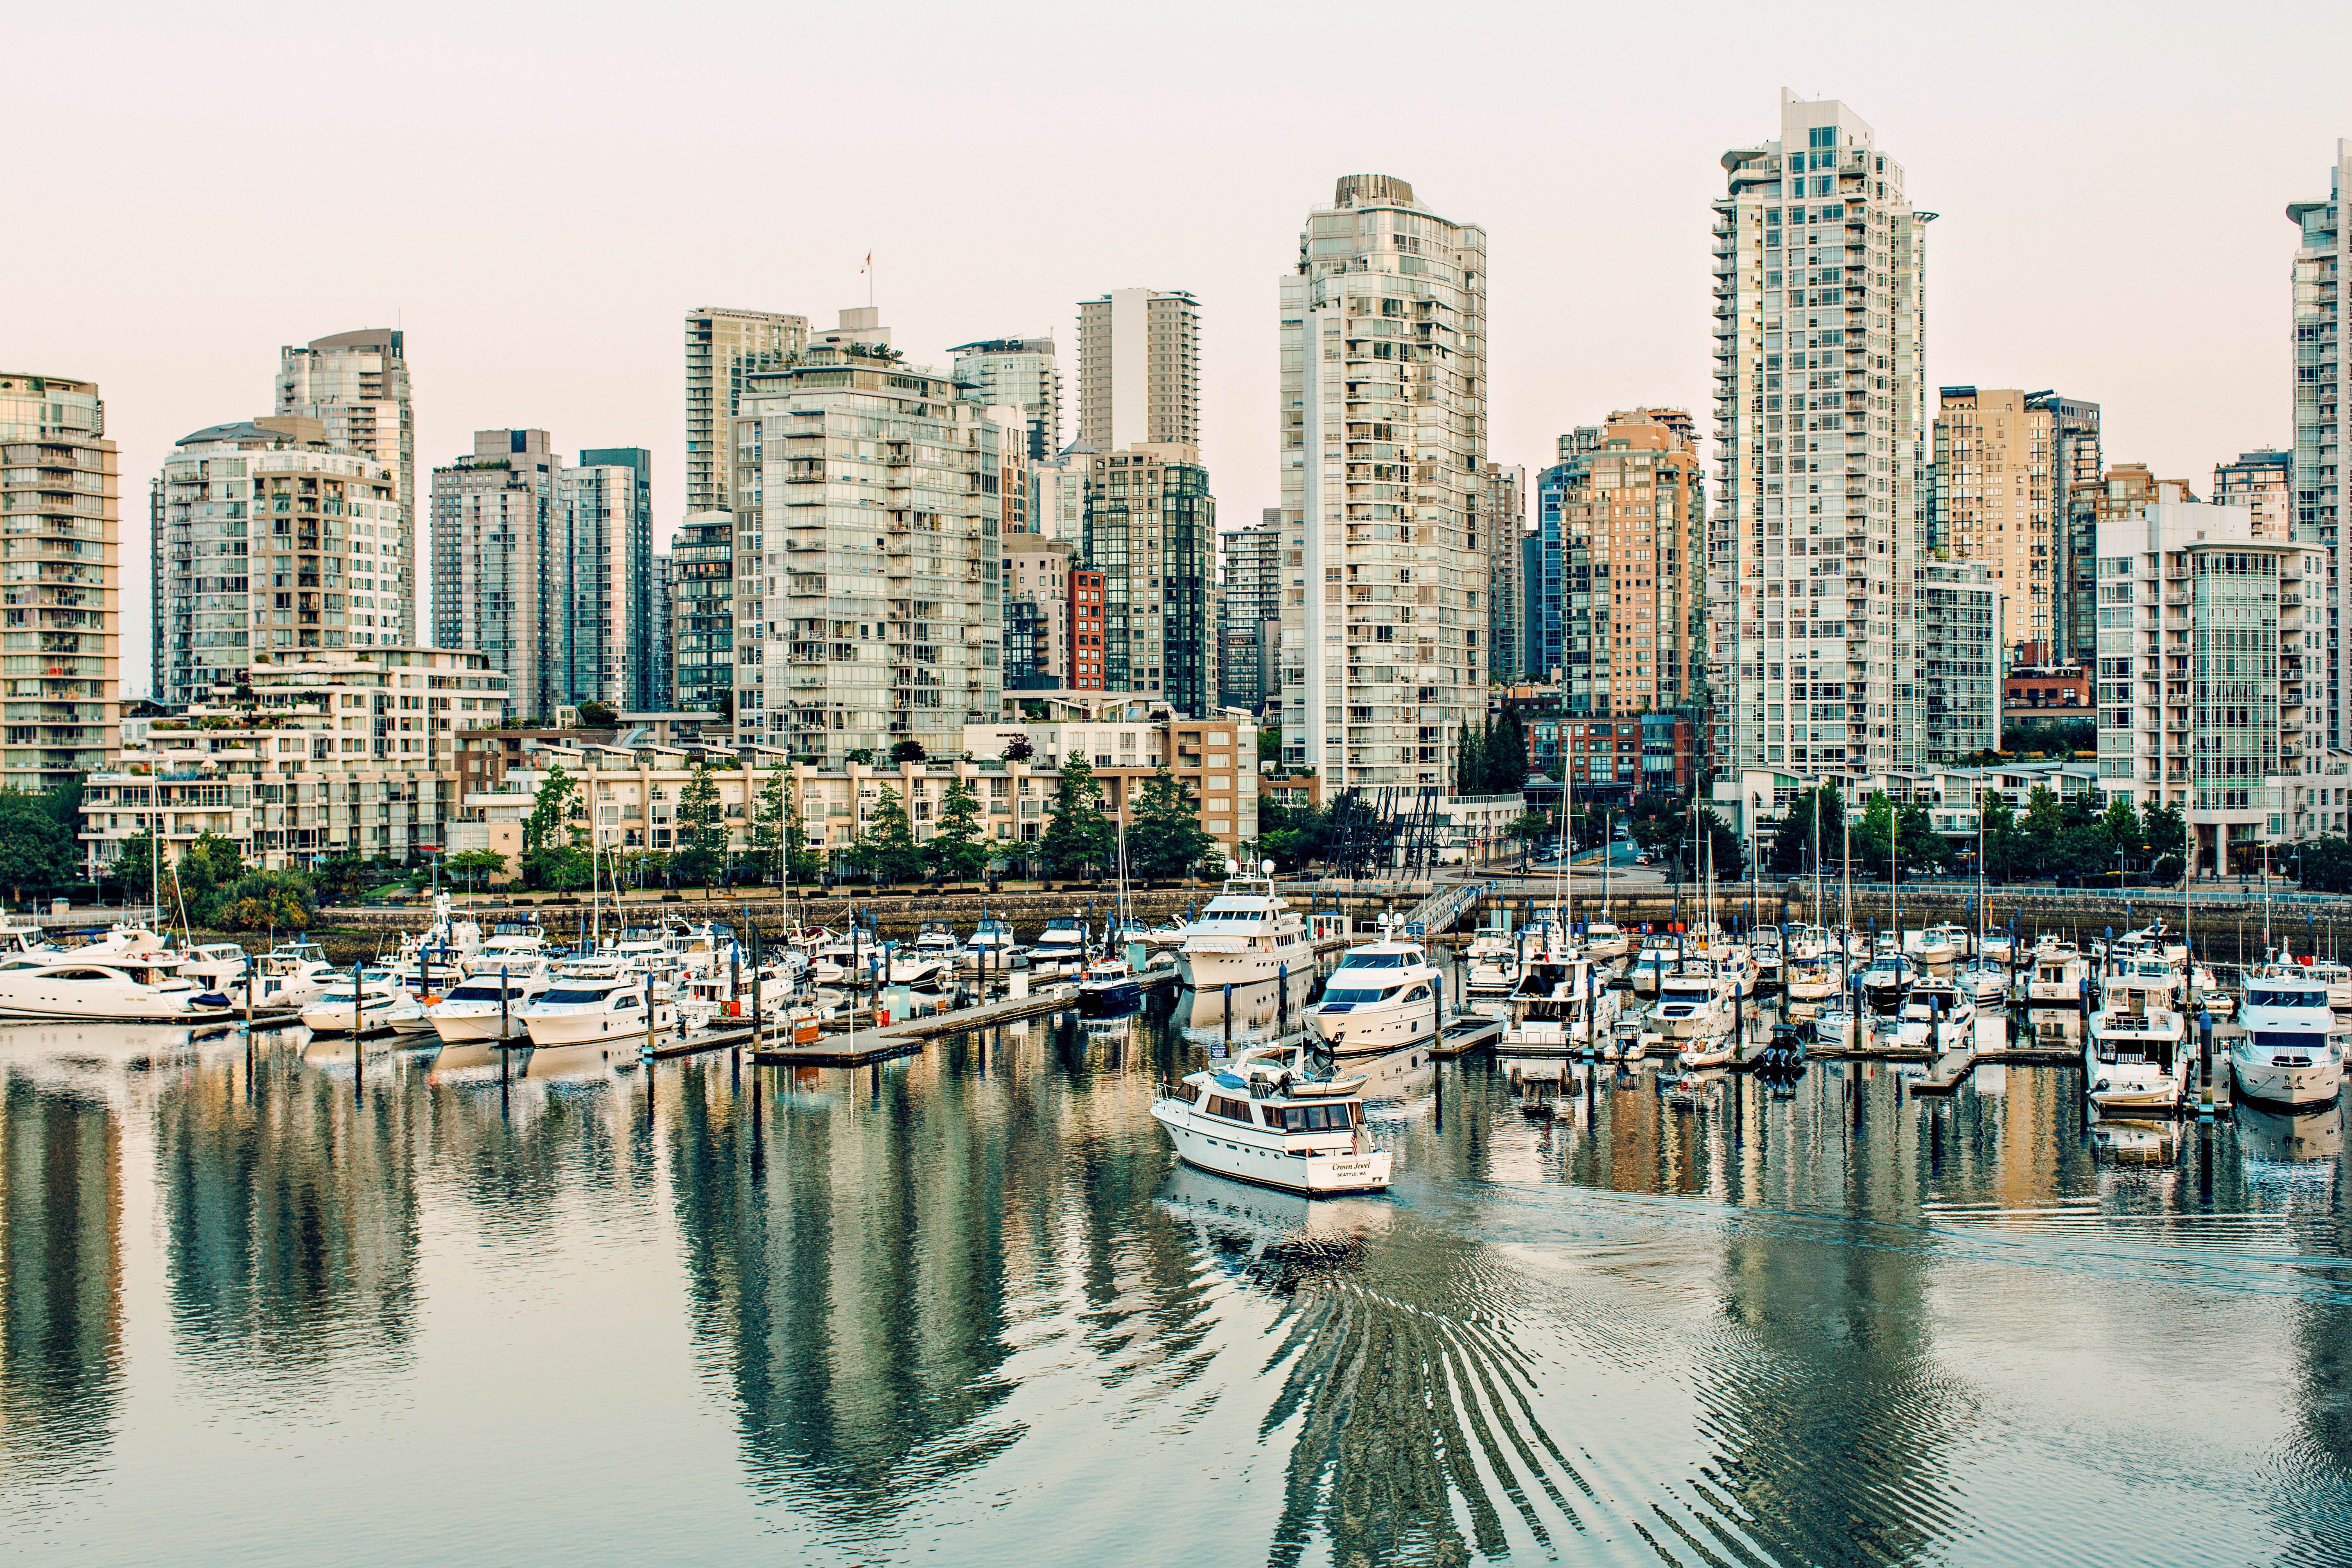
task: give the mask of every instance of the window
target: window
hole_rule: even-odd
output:
[[[1220,1118],[1246,1123],[1253,1121],[1248,1102],[1213,1094],[1208,1099],[1206,1106],[1207,1113]]]

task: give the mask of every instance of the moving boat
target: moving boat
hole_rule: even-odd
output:
[[[75,961],[43,963],[21,957],[0,963],[0,1018],[133,1023],[189,1023],[230,1017],[227,1008],[197,1005],[197,984],[179,974],[169,959],[119,956],[102,962]]]
[[[1360,1076],[1328,1077],[1315,1072],[1308,1051],[1297,1046],[1248,1047],[1223,1068],[1192,1074],[1156,1100],[1151,1112],[1167,1131],[1179,1159],[1208,1172],[1311,1195],[1384,1190],[1391,1183],[1392,1155],[1372,1144],[1363,1129]]]
[[[300,1021],[314,1036],[372,1035],[397,1032],[417,1032],[431,1027],[423,1005],[409,992],[387,982],[373,981],[360,984],[356,1005],[357,1026],[354,1029],[355,1005],[352,985],[348,980],[340,988],[328,990],[301,1011]]]
[[[2103,1111],[2176,1111],[2185,1096],[2189,1067],[2186,1021],[2174,1008],[2168,979],[2117,973],[2105,978],[2099,1009],[2093,1014],[2084,1049],[2088,1099]]]
[[[1307,1024],[1335,1055],[1381,1055],[1436,1036],[1441,1026],[1439,994],[1444,980],[1418,942],[1381,940],[1344,952],[1320,1002],[1307,1011]]]
[[[2244,1033],[2231,1043],[2230,1063],[2240,1096],[2277,1105],[2305,1106],[2334,1102],[2340,1093],[2347,1037],[2329,1005],[2326,987],[2302,965],[2288,962],[2265,963],[2250,968],[2245,976]]]
[[[1286,969],[1295,973],[1313,966],[1313,938],[1301,916],[1276,893],[1271,877],[1241,875],[1234,862],[1228,862],[1229,873],[1221,890],[1184,929],[1177,958],[1183,981],[1198,990],[1274,980]]]

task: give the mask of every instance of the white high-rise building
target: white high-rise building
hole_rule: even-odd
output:
[[[1346,786],[1451,786],[1455,737],[1486,711],[1487,582],[1478,525],[1486,447],[1486,231],[1435,216],[1404,181],[1381,174],[1341,176],[1331,205],[1311,210],[1300,237],[1297,268],[1280,282],[1282,375],[1280,410],[1284,596],[1279,704],[1284,761],[1321,770],[1326,800]]]
[[[1001,441],[1026,441],[1024,428],[1001,428],[944,374],[903,363],[872,307],[845,310],[840,327],[814,336],[797,363],[753,376],[733,432],[738,451],[760,456],[765,544],[754,587],[770,607],[764,700],[757,710],[738,704],[738,739],[763,717],[765,743],[838,763],[852,750],[887,758],[898,743],[914,740],[932,757],[959,753],[963,724],[992,721],[1000,712],[1002,627],[1001,501],[984,481],[1002,473]]]
[[[971,388],[973,398],[987,406],[1007,405],[1020,410],[1028,433],[1024,456],[1033,462],[1054,458],[1062,448],[1062,380],[1053,338],[988,339],[951,348],[954,379]]]
[[[1201,441],[1199,361],[1200,309],[1196,298],[1188,292],[1128,288],[1080,304],[1078,326],[1078,438],[1108,454],[1144,444],[1182,443],[1197,447]]]
[[[1717,762],[1723,767],[1769,767],[1795,774],[1906,771],[1922,766],[1915,589],[1924,542],[1924,228],[1933,216],[1909,206],[1901,166],[1877,147],[1874,131],[1839,101],[1803,101],[1783,91],[1778,138],[1724,154],[1729,191],[1716,202],[1717,503],[1709,531],[1707,626]]]
[[[352,643],[412,645],[416,641],[417,513],[413,403],[402,331],[372,328],[320,338],[302,347],[283,346],[276,389],[276,414],[320,421],[331,447],[366,455],[393,471],[396,480],[399,514],[392,530],[379,529],[379,546],[391,561],[378,561],[371,626],[354,625]]]
[[[2352,225],[2345,221],[2345,202],[2352,194],[2352,139],[2338,139],[2326,199],[2291,203],[2285,212],[2301,234],[2293,270],[2294,396],[2294,443],[2290,500],[2296,538],[2324,544],[2327,557],[2325,691],[2327,745],[2339,750],[2352,742],[2352,682],[2342,670],[2343,586],[2352,581],[2352,565],[2344,556],[2352,541],[2343,530],[2345,426],[2342,406],[2343,375],[2341,290],[2352,280]]]

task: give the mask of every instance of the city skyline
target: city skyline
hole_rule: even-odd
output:
[[[1610,88],[1536,117],[1507,100],[1530,68],[1505,60],[1496,89],[1445,125],[1377,130],[1297,112],[1339,89],[1284,79],[1291,108],[1250,99],[1296,23],[1262,23],[1238,62],[1216,28],[1170,47],[1238,94],[1209,113],[1174,80],[1125,92],[1117,133],[1072,149],[1056,184],[1120,168],[1148,150],[1183,148],[1156,204],[1117,217],[1031,203],[997,218],[995,184],[932,170],[896,132],[875,146],[883,166],[911,165],[887,194],[843,170],[803,171],[803,195],[719,226],[670,221],[682,200],[655,171],[699,159],[754,121],[733,109],[686,133],[645,119],[599,128],[534,85],[483,109],[466,94],[513,24],[488,18],[478,58],[420,68],[420,134],[384,174],[413,223],[333,270],[245,252],[226,208],[174,216],[185,237],[170,247],[96,244],[110,226],[65,223],[61,248],[1,264],[14,297],[41,304],[17,330],[15,363],[106,385],[125,477],[143,483],[179,437],[268,397],[247,368],[280,344],[377,325],[407,332],[422,454],[463,451],[474,428],[532,426],[654,451],[656,545],[685,517],[684,420],[677,395],[677,321],[706,301],[826,319],[874,289],[912,360],[945,366],[955,343],[1047,331],[1074,363],[1076,300],[1141,285],[1189,289],[1202,301],[1203,456],[1228,521],[1278,500],[1271,418],[1279,380],[1266,279],[1286,268],[1298,212],[1345,172],[1391,172],[1485,223],[1495,240],[1492,461],[1536,466],[1592,409],[1706,404],[1708,236],[1694,216],[1720,187],[1719,153],[1751,139],[1781,86],[1848,102],[1905,156],[1913,200],[1942,213],[1930,268],[1927,383],[2064,388],[2105,405],[2107,451],[2165,473],[2202,474],[2238,451],[2290,445],[2287,203],[2314,196],[2341,128],[2328,93],[2295,90],[2348,24],[2317,8],[2212,40],[2151,26],[2103,32],[2097,13],[2070,14],[2029,57],[1961,33],[1906,25],[1865,49],[1726,26],[1671,91]],[[190,97],[186,61],[233,45],[238,24],[214,34],[163,21],[103,79],[36,84],[36,99],[71,89],[97,166],[126,212],[157,209],[173,176],[142,159],[160,112],[201,135],[239,133],[247,111]],[[491,198],[461,175],[481,141],[506,139],[560,174],[590,166],[647,176],[637,243],[588,242],[558,210],[469,251],[442,242]],[[909,89],[941,85],[1019,46],[1076,62],[1118,41],[975,36],[960,23],[916,43],[898,70]],[[1613,216],[1607,244],[1591,246],[1578,217],[1525,200],[1528,150]],[[2107,268],[2114,225],[2161,211],[2165,266]],[[2189,73],[2229,83],[2184,117],[2147,99],[2146,80]],[[1570,35],[1597,51],[1637,47],[1630,23],[1533,23],[1528,41]],[[1076,71],[1042,73],[1049,99],[1070,109],[1117,100]],[[329,67],[360,44],[319,33],[287,46]],[[126,637],[139,649],[150,625],[144,584],[126,584]],[[658,62],[681,39],[657,21],[628,53]],[[64,192],[31,195],[26,219],[78,216]],[[603,58],[618,42],[583,37],[556,46],[564,59]],[[79,37],[79,23],[35,20],[33,43]],[[1894,51],[1906,41],[1942,66],[1928,82]],[[551,309],[519,309],[513,280],[526,277]],[[2000,87],[1970,79],[1998,57]],[[371,39],[397,63],[413,45]],[[2058,177],[2016,177],[2044,161]]]

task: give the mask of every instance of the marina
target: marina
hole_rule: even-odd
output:
[[[2341,1100],[2273,1110],[2229,1092],[2245,1025],[2212,1025],[2216,1074],[2168,1116],[2112,1113],[2095,1102],[2101,1007],[2037,1003],[2030,940],[1987,991],[1958,989],[1965,943],[1939,932],[1880,1010],[1817,983],[1823,932],[1601,935],[1535,904],[1456,944],[1402,916],[1367,931],[1321,924],[1272,980],[1195,987],[1168,961],[1182,928],[1041,963],[1001,930],[977,952],[928,931],[937,992],[885,981],[845,988],[870,945],[647,929],[583,957],[502,943],[499,969],[467,961],[405,1034],[369,1017],[408,994],[392,978],[331,982],[310,1013],[167,1026],[47,1021],[0,1028],[4,1167],[101,1183],[119,1213],[11,1197],[8,1266],[77,1281],[40,1381],[9,1384],[10,1439],[38,1460],[0,1485],[0,1521],[73,1540],[78,1561],[129,1562],[187,1499],[236,1477],[285,1552],[390,1563],[432,1555],[441,1530],[597,1562],[641,1559],[688,1512],[697,1543],[822,1560],[1108,1553],[1171,1497],[1209,1512],[1220,1533],[1154,1560],[1500,1560],[1572,1536],[1597,1561],[1687,1563],[2034,1558],[2058,1515],[2081,1556],[2129,1555],[2146,1508],[2189,1479],[2198,1506],[2171,1527],[2200,1560],[2336,1559],[2352,1551],[2352,1445],[2328,1415],[2352,1391],[2320,1340],[2352,1330]],[[434,1519],[355,1530],[374,1456],[478,1432],[522,1447],[561,1428],[575,1459],[523,1495],[482,1478],[443,1480]],[[2150,930],[2077,959],[2093,996],[2140,987],[2139,1021],[2182,986],[2265,983],[2248,1016],[2270,1037],[2333,977],[2300,963],[2214,978]],[[2242,1325],[2149,1365],[2101,1325],[2123,1311],[2143,1333],[2196,1320]],[[2118,1489],[2095,1452],[2126,1436],[2174,1455],[2161,1488]],[[2292,1454],[2305,1478],[2289,1508],[2231,1484],[2224,1468]],[[201,1440],[150,1393],[195,1379],[233,1418]],[[620,1511],[593,1475],[622,1465],[663,1499],[648,1521]],[[199,1510],[191,1550],[220,1555],[255,1543],[241,1518]],[[1336,995],[1387,1033],[1357,1051],[1318,1012]],[[1133,984],[1125,1006],[1087,1003],[1088,975]],[[356,1400],[381,1414],[357,1431],[328,1414]],[[298,1231],[318,1268],[274,1267]],[[1249,1495],[1178,1479],[1214,1467]],[[1649,951],[1652,995],[1627,973]],[[2206,1064],[2201,1029],[2176,1059]]]

